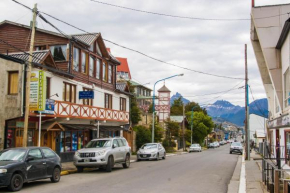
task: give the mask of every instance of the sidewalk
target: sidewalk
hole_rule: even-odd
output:
[[[246,192],[249,193],[267,193],[267,191],[264,187],[263,183],[262,183],[261,164],[262,163],[261,156],[253,150],[252,151],[250,155],[251,159],[250,161],[245,161],[246,163],[245,167],[246,169]]]

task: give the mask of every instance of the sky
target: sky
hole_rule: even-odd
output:
[[[180,68],[159,62],[105,41],[105,43],[114,56],[127,58],[133,79],[141,84],[150,83],[145,86],[153,89],[154,82],[183,72],[184,76],[179,76],[166,80],[165,84],[171,91],[171,95],[178,92],[186,98],[200,104],[211,104],[218,100],[226,100],[236,105],[244,106],[244,89],[238,87],[244,86],[245,68],[245,44],[247,44],[249,81],[253,94],[250,98],[250,102],[254,99],[266,98],[250,39],[250,20],[223,21],[219,20],[194,20],[168,17],[152,14],[142,13],[97,3],[90,0],[20,0],[24,4],[32,8],[36,2],[39,10],[43,11],[89,32],[101,32],[103,38],[146,54],[163,61],[184,67]],[[140,10],[165,14],[189,17],[223,19],[250,19],[251,0],[157,0],[99,0],[99,1]],[[0,21],[7,20],[28,25],[32,17],[32,12],[10,0],[0,0]],[[66,34],[77,34],[82,32],[45,16],[51,22]],[[290,3],[290,0],[256,0],[256,6]],[[221,78],[193,72],[182,68],[191,69],[221,76],[233,77],[238,79]],[[55,30],[38,18],[38,27],[48,30]],[[165,83],[161,82],[156,85],[157,90]],[[219,93],[212,95],[206,94]]]

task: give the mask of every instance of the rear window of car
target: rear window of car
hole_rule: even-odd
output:
[[[46,158],[49,158],[56,157],[56,155],[52,150],[48,149],[44,148],[46,149],[42,149],[43,153]]]
[[[233,142],[232,145],[233,146],[242,146],[241,143],[237,142]]]

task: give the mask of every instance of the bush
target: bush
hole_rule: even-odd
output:
[[[133,130],[136,131],[136,144],[138,150],[142,145],[146,143],[150,143],[151,141],[151,132],[147,127],[141,126],[137,126],[133,127]]]

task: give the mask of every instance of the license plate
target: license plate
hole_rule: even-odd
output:
[[[91,160],[89,159],[84,159],[84,162],[89,162]]]
[[[143,155],[144,158],[148,156],[144,155]]]

